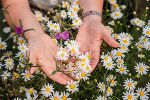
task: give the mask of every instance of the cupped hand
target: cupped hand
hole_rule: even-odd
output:
[[[119,43],[112,38],[110,33],[108,29],[101,23],[101,20],[99,16],[98,17],[96,16],[97,17],[90,15],[92,16],[88,16],[84,18],[86,19],[83,19],[83,22],[79,29],[79,31],[77,35],[76,40],[79,43],[80,47],[80,51],[84,53],[87,52],[91,51],[91,62],[92,70],[94,69],[99,61],[100,53],[100,47],[102,43],[103,40],[111,46],[114,47],[119,47],[120,45]]]
[[[30,61],[33,65],[34,66],[40,66],[43,71],[49,78],[61,84],[65,84],[68,82],[66,81],[71,81],[71,78],[69,77],[65,74],[61,72],[58,72],[54,75],[52,75],[52,72],[56,70],[56,64],[54,58],[56,59],[56,55],[58,47],[57,47],[56,43],[53,42],[51,38],[47,34],[43,33],[43,34],[34,35],[33,37],[28,40],[28,46],[29,50],[28,54],[30,59]],[[36,71],[36,67],[32,67],[30,71],[30,74],[32,74]]]

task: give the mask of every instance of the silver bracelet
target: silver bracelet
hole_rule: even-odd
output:
[[[82,13],[82,18],[83,18],[89,15],[97,15],[101,17],[102,17],[102,15],[99,11],[91,10],[92,11],[88,11],[83,14]]]

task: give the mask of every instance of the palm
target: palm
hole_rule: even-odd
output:
[[[76,39],[80,46],[80,51],[84,53],[87,52],[91,51],[92,54],[91,59],[91,65],[93,70],[96,66],[99,60],[100,52],[100,47],[103,40],[104,40],[110,45],[114,47],[117,47],[118,45],[118,44],[115,40],[114,41],[110,35],[109,31],[106,28],[102,23],[95,21],[91,21],[93,22],[87,22],[82,24],[79,30],[79,34],[78,32]]]

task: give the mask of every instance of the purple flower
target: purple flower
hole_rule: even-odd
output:
[[[60,39],[61,38],[61,34],[63,33],[57,33],[56,36],[57,39]]]
[[[23,32],[23,26],[19,27],[16,27],[15,29],[18,34],[22,34]]]
[[[56,36],[57,39],[60,39],[61,37],[65,40],[69,38],[69,31],[65,31],[62,33],[57,33]]]
[[[68,39],[69,37],[69,32],[68,31],[64,31],[62,37],[64,40]]]

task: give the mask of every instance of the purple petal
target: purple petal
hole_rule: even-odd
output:
[[[62,38],[65,40],[69,38],[69,31],[64,31],[62,34]]]
[[[18,34],[22,34],[23,32],[23,26],[19,27],[16,27],[15,29]]]
[[[61,34],[63,33],[57,33],[56,36],[57,39],[60,39],[61,38]]]

